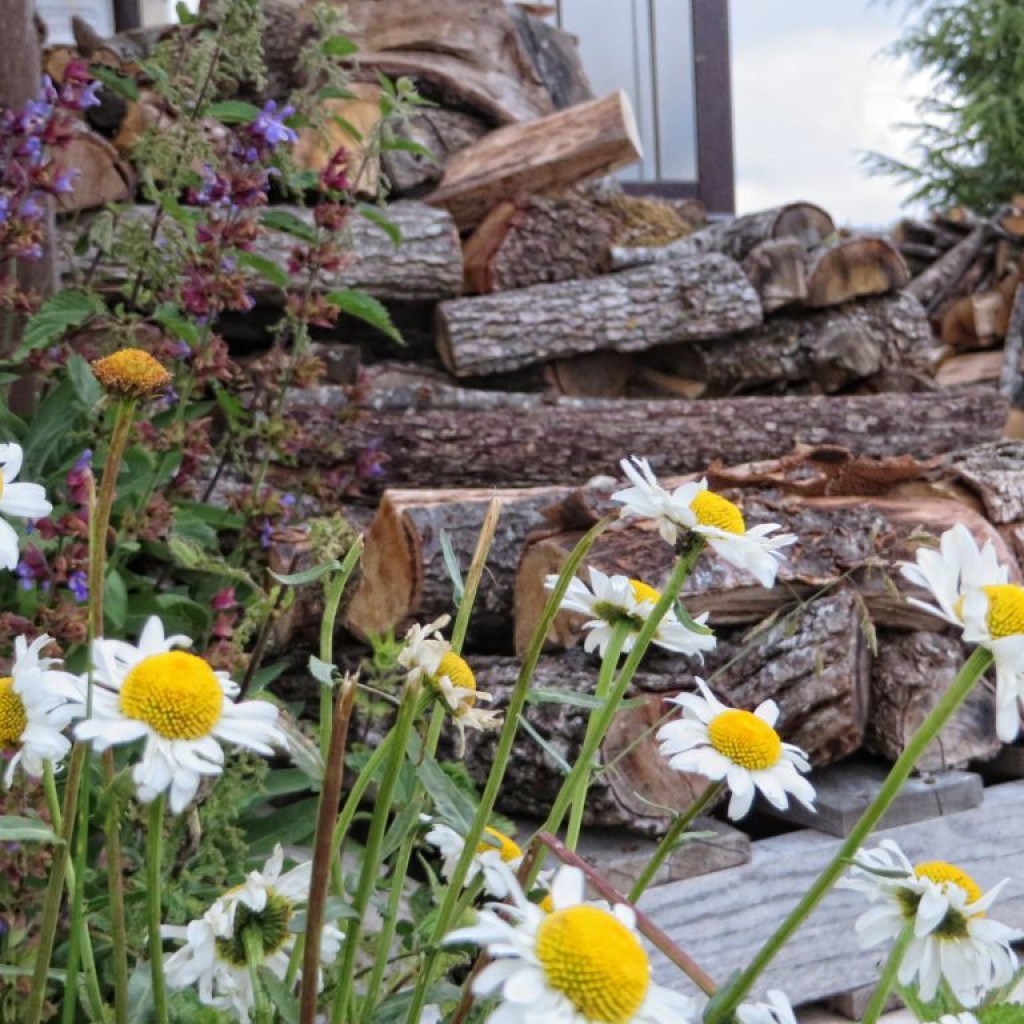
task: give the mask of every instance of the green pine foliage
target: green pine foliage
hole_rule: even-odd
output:
[[[962,205],[981,212],[990,212],[1024,189],[1024,5],[1017,0],[911,0],[903,36],[888,52],[908,58],[914,68],[932,74],[932,93],[917,104],[922,121],[905,126],[915,131],[915,161],[907,163],[873,152],[865,160],[871,173],[893,175],[913,188],[908,197],[938,207]]]

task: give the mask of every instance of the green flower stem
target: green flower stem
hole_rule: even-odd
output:
[[[651,883],[658,870],[674,849],[679,839],[690,824],[713,803],[724,788],[724,782],[717,782],[708,786],[695,803],[675,819],[651,858],[629,892],[628,899],[630,903],[635,903]]]
[[[88,928],[84,909],[85,867],[87,851],[90,796],[90,786],[82,785],[80,794],[78,812],[78,826],[74,836],[74,850],[73,865],[67,866],[67,874],[71,885],[70,902],[71,906],[66,971],[67,983],[62,1004],[62,1024],[74,1024],[78,991],[77,981],[83,932]]]
[[[765,943],[748,968],[723,988],[705,1012],[704,1024],[719,1024],[729,1018],[768,964],[830,889],[880,820],[909,776],[916,762],[929,743],[942,728],[992,662],[991,652],[983,648],[976,648],[953,682],[907,743],[903,752],[893,766],[879,793],[855,825],[835,856],[791,913]]]
[[[493,497],[486,511],[465,583],[452,632],[451,645],[453,651],[458,655],[461,651],[489,551],[492,544],[501,510],[501,500]]]
[[[162,871],[161,864],[165,803],[166,798],[162,793],[150,804],[146,848],[146,871],[148,926],[148,942],[152,983],[153,1007],[153,1024],[167,1024],[167,998],[163,962],[163,954],[161,934],[162,914]]]
[[[333,723],[330,733],[331,747],[327,753],[324,778],[319,801],[317,827],[315,835],[303,954],[303,972],[299,996],[299,1024],[314,1024],[316,1018],[321,937],[329,886],[332,854],[332,824],[336,816],[341,797],[348,732],[356,690],[355,680],[347,677],[340,683],[333,713]],[[290,982],[295,979],[289,964]]]
[[[63,828],[63,818],[57,791],[52,761],[46,760],[43,764],[43,781],[44,793],[51,820],[51,827],[56,834],[60,835]]]
[[[875,1024],[883,1011],[896,982],[899,969],[907,949],[914,937],[914,919],[905,924],[891,951],[864,1013],[861,1024]]]
[[[601,702],[606,702],[621,652],[630,631],[630,623],[620,622],[615,625],[610,639],[602,660],[594,696]],[[589,771],[581,777],[572,799],[570,817],[565,844],[570,851],[576,849],[581,828],[587,795],[593,772]],[[596,727],[598,708],[594,707],[590,711],[582,745],[587,746]]]
[[[262,938],[259,928],[251,925],[244,928],[241,935],[254,998],[253,1024],[273,1024],[273,1010],[258,971],[264,962],[264,954]]]
[[[116,795],[112,795],[105,819],[106,858],[110,907],[112,951],[112,962],[115,990],[115,1024],[128,1024],[128,991],[129,977],[127,957],[127,935],[125,911],[124,875],[121,837],[121,807]],[[113,781],[116,771],[113,751],[109,749],[102,753],[102,763],[105,780],[108,784]]]
[[[563,567],[531,641],[506,709],[491,768],[471,826],[464,840],[464,848],[451,877],[431,933],[426,961],[418,976],[407,1017],[410,1024],[418,1024],[441,950],[441,941],[450,928],[464,882],[486,826],[489,822],[507,766],[520,720],[529,692],[530,686],[545,640],[571,581],[597,537],[607,528],[608,520],[602,520],[581,538]]]
[[[564,782],[540,831],[556,834],[582,777],[589,773],[594,756],[608,731],[637,669],[662,619],[670,608],[704,547],[703,539],[691,533],[688,545],[678,558],[666,587],[638,633],[634,644],[611,690],[605,705],[598,712],[593,730],[585,739],[574,765]],[[538,856],[531,869],[526,884],[532,884],[542,865],[542,858]]]
[[[406,758],[406,748],[420,701],[420,687],[418,683],[406,683],[391,739],[389,755],[376,799],[361,863],[358,885],[352,904],[354,916],[347,921],[343,956],[330,1018],[331,1024],[339,1024],[350,1019],[347,1009],[354,1004],[354,972],[363,924],[381,866],[381,853],[396,786]]]

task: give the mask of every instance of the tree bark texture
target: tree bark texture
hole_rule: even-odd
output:
[[[412,116],[407,123],[395,127],[396,136],[422,146],[432,154],[432,159],[421,154],[399,149],[389,149],[381,154],[381,164],[391,186],[391,197],[406,198],[419,197],[434,187],[440,181],[447,161],[454,154],[477,140],[489,131],[489,126],[482,118],[466,112],[437,107],[424,109]]]
[[[865,746],[892,762],[902,753],[907,741],[948,688],[969,655],[969,649],[956,637],[936,632],[916,631],[908,633],[881,631],[878,638],[879,650],[872,669],[870,722]],[[918,771],[938,771],[964,767],[972,760],[985,760],[994,756],[1002,746],[995,732],[995,695],[991,680],[983,680],[974,689],[917,761]]]
[[[915,278],[907,285],[906,290],[916,298],[931,311],[942,301],[967,270],[990,237],[991,229],[987,223],[976,227],[927,270]]]
[[[567,281],[510,292],[443,302],[438,311],[438,349],[445,366],[457,376],[507,371],[533,363],[599,350],[637,351],[672,342],[707,339],[727,335],[762,322],[760,300],[737,264],[721,254],[710,254],[582,281]]]
[[[742,267],[760,297],[765,313],[773,312],[787,306],[803,304],[808,294],[806,267],[806,251],[799,239],[781,238],[761,242],[752,249],[743,260]]]
[[[451,157],[441,182],[427,200],[449,210],[462,231],[476,226],[496,203],[523,191],[542,193],[556,191],[631,164],[640,159],[641,149],[634,116],[626,95],[621,91],[535,120],[498,129]]]
[[[593,99],[593,92],[581,61],[576,38],[545,20],[530,13],[519,6],[514,6],[511,13],[522,45],[550,96],[556,110],[561,110]]]
[[[695,345],[668,346],[649,354],[658,367],[684,378],[705,382],[711,394],[736,394],[783,382],[808,381],[825,393],[835,392],[854,381],[876,382],[879,390],[905,390],[908,377],[919,375],[923,384],[931,377],[936,351],[929,322],[919,302],[910,295],[899,294],[817,311],[774,316],[744,334]]]
[[[948,471],[953,478],[963,482],[979,497],[987,517],[992,523],[1001,525],[1024,521],[1024,442],[1017,440],[1007,440],[980,446],[952,455],[948,461]]]

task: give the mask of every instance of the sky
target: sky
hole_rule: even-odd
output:
[[[906,65],[878,53],[898,38],[905,0],[730,0],[737,213],[743,213],[801,199],[826,207],[838,224],[857,227],[886,226],[914,209],[900,209],[907,188],[890,178],[869,177],[860,165],[860,153],[872,149],[897,157],[908,157],[911,133],[897,131],[898,122],[915,120],[914,99],[926,90],[927,78],[911,75]]]

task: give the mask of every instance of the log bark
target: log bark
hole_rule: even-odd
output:
[[[809,381],[828,394],[858,380],[877,383],[879,390],[905,390],[910,377],[919,376],[921,388],[927,386],[937,354],[929,322],[920,304],[913,297],[903,294],[800,314],[770,317],[760,326],[742,334],[697,345],[670,346],[653,351],[649,356],[659,367],[682,378],[704,382],[712,394],[739,394],[783,382]]]
[[[665,343],[713,338],[750,327],[762,321],[759,299],[737,264],[717,253],[592,279],[540,285],[518,291],[445,302],[438,310],[438,349],[445,366],[458,377],[505,371],[538,362],[599,350],[639,351]]]
[[[967,647],[956,637],[934,632],[917,631],[906,634],[884,631],[879,634],[879,652],[872,669],[870,721],[866,739],[866,748],[893,762],[902,753],[907,741],[948,688],[969,654]],[[985,760],[995,755],[1002,746],[995,733],[995,695],[991,682],[985,680],[975,686],[947,724],[923,752],[916,765],[918,771],[938,771],[965,767],[971,760]]]
[[[743,260],[742,267],[761,299],[766,314],[787,306],[803,304],[808,295],[805,250],[801,242],[795,239],[781,238],[760,243],[753,248]]]
[[[594,99],[593,92],[581,61],[576,38],[542,19],[517,6],[511,12],[522,45],[549,95],[556,110],[561,110]]]
[[[976,227],[927,270],[913,279],[905,289],[930,310],[934,309],[945,297],[967,270],[990,237],[990,226],[986,222]]]
[[[438,300],[460,294],[462,282],[461,250],[455,226],[446,213],[416,202],[400,202],[388,207],[387,216],[402,233],[402,244],[397,247],[382,229],[360,216],[351,217],[352,259],[332,276],[321,275],[319,289],[325,291],[356,286],[381,299],[405,302]],[[256,252],[285,266],[296,241],[289,235],[271,230],[260,238]],[[283,301],[282,293],[254,273],[249,286],[257,302],[280,305]],[[104,263],[94,279],[100,286],[120,283],[132,272],[131,268]],[[296,207],[273,207],[289,212],[307,224],[313,224],[313,210]],[[145,206],[128,209],[122,216],[148,219],[152,214]],[[86,272],[92,254],[72,255],[77,270]],[[76,229],[65,228],[65,240],[70,242],[82,232],[79,224]],[[175,230],[165,220],[166,230]]]
[[[838,305],[855,299],[886,294],[903,288],[910,280],[906,265],[899,253],[889,241],[878,237],[861,236],[842,240],[833,245],[808,253],[807,287],[808,291],[806,304],[813,308]]]
[[[412,116],[407,123],[395,127],[396,136],[423,147],[432,154],[432,158],[402,149],[389,149],[381,154],[381,164],[391,186],[391,195],[396,198],[410,198],[420,196],[434,187],[441,179],[446,163],[451,156],[476,141],[490,130],[490,126],[480,117],[466,112],[441,108],[428,108]]]
[[[447,208],[463,231],[478,224],[495,203],[523,191],[542,193],[556,191],[636,162],[641,154],[638,132],[628,99],[622,91],[527,123],[505,126],[451,157],[439,187],[427,198],[430,203]]]
[[[718,223],[662,247],[615,247],[611,255],[612,267],[617,270],[674,259],[678,256],[711,251],[722,252],[737,260],[743,260],[758,243],[781,238],[794,238],[805,247],[818,246],[835,233],[835,225],[827,212],[811,203],[798,202]]]
[[[59,197],[58,212],[86,211],[110,203],[127,201],[134,195],[135,177],[131,169],[120,157],[111,143],[82,125],[76,131],[67,147],[57,152],[54,162],[59,170],[77,169],[79,173],[72,181],[71,192]]]
[[[937,536],[956,523],[964,523],[981,543],[990,540],[1004,563],[1019,577],[1015,556],[996,529],[978,513],[956,501],[937,499],[866,499],[861,497],[773,498],[748,492],[725,492],[740,505],[749,524],[773,522],[800,538],[780,567],[775,588],[765,589],[709,551],[704,554],[683,589],[682,598],[691,615],[709,611],[711,628],[757,621],[787,604],[848,580],[859,592],[875,624],[901,628],[935,628],[935,619],[907,603],[905,595],[913,590],[894,567],[899,560],[912,560],[923,531]],[[588,553],[588,564],[608,574],[623,574],[658,588],[664,585],[674,564],[674,552],[647,523],[624,523],[605,531]],[[516,582],[515,609],[516,650],[522,652],[539,622],[545,592],[544,578],[559,571],[582,532],[575,530],[535,540],[524,552]],[[550,646],[556,649],[574,645],[580,639],[581,616],[560,611],[547,638]]]
[[[988,519],[993,523],[1001,525],[1024,521],[1024,442],[1007,439],[994,444],[978,446],[952,455],[947,461],[947,473],[954,479],[962,482],[978,496]]]

